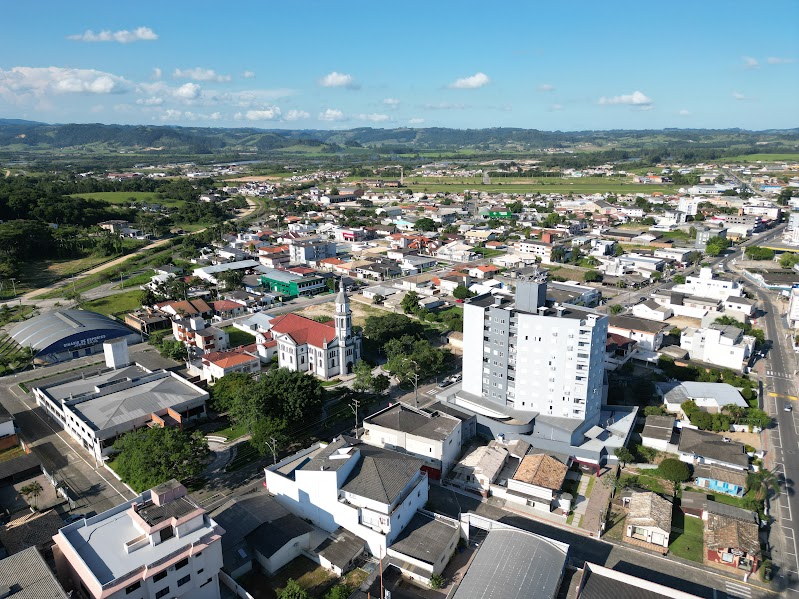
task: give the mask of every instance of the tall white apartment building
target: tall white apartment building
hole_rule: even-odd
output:
[[[464,337],[463,384],[455,402],[477,413],[494,418],[502,416],[536,421],[533,436],[544,435],[572,443],[582,438],[582,433],[599,422],[604,395],[604,357],[608,326],[608,317],[591,309],[565,304],[546,305],[546,282],[528,279],[516,281],[515,299],[485,294],[469,299],[464,305]]]

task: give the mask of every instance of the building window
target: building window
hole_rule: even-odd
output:
[[[159,572],[153,576],[153,582],[157,582],[164,579],[167,575],[167,570],[161,570],[163,571]]]
[[[201,585],[199,586],[202,587],[203,587],[212,582],[212,578],[209,578],[208,580]]]
[[[187,575],[183,577],[179,579],[178,578],[177,585],[178,587],[182,586],[186,584],[190,581],[190,575]]]
[[[126,590],[126,594],[129,594],[136,591],[137,590],[141,587],[141,583],[142,582],[138,581],[133,584],[127,587]]]
[[[163,542],[173,537],[174,535],[174,530],[172,526],[169,526],[160,530],[160,542]]]
[[[175,569],[178,570],[188,565],[188,558],[184,558],[176,563],[175,565]]]
[[[168,586],[164,588],[155,593],[155,599],[160,599],[165,596],[168,595],[169,591],[170,590]]]

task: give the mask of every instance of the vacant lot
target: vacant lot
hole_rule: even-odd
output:
[[[129,291],[85,302],[81,306],[83,309],[96,312],[107,315],[118,315],[125,314],[141,307],[140,297],[142,292],[138,289],[134,289]]]
[[[245,345],[249,345],[255,343],[256,339],[253,335],[245,331],[238,329],[231,325],[223,329],[229,336],[230,347],[233,348]]]
[[[360,299],[349,302],[353,313],[353,324],[359,326],[363,326],[368,316],[386,314],[385,310],[367,303],[361,303]],[[334,306],[332,300],[331,302],[314,306],[310,306],[296,313],[304,317],[311,318],[326,316],[332,319],[334,312]]]
[[[703,563],[703,522],[700,518],[686,517],[679,508],[675,508],[673,513],[672,528],[670,539],[669,548],[670,552],[679,557],[700,563]]]

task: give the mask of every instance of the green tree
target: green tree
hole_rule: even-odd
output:
[[[610,310],[611,314],[616,315],[620,313],[624,310],[624,307],[620,304],[613,304],[615,305],[611,305]]]
[[[614,256],[617,257],[624,255],[625,251],[623,247],[619,244],[615,244],[614,247]]]
[[[657,469],[657,474],[661,477],[673,483],[674,487],[674,495],[676,495],[680,483],[687,481],[690,477],[690,471],[687,465],[683,462],[677,459],[671,458],[667,458],[660,463]]]
[[[622,464],[622,468],[625,468],[627,464],[633,461],[634,457],[631,451],[625,447],[619,447],[614,450],[614,453],[617,458]]]
[[[755,246],[748,246],[745,250],[746,256],[751,260],[759,261],[772,260],[774,259],[775,253],[773,250],[766,248]]]
[[[687,281],[685,276],[681,274],[678,274],[673,276],[673,282],[677,284],[683,284]]]
[[[338,584],[333,587],[324,595],[324,599],[348,599],[352,593],[352,589],[345,584]]]
[[[455,288],[453,292],[453,296],[457,299],[463,300],[473,296],[474,294],[468,290],[469,289],[465,286],[461,284]]]
[[[248,394],[252,391],[256,384],[255,380],[248,374],[242,373],[230,373],[217,380],[211,390],[211,398],[214,409],[218,412],[227,412],[237,397]]]
[[[384,374],[378,374],[373,378],[372,385],[372,391],[377,394],[382,394],[387,391],[390,385],[390,379]]]
[[[595,270],[590,270],[584,273],[583,278],[584,282],[598,282],[602,281],[602,275],[599,271]]]
[[[409,318],[402,314],[389,313],[384,315],[367,317],[364,326],[364,335],[378,346],[382,348],[390,339],[399,338],[406,335],[414,337],[421,337],[424,330],[421,324],[417,321]]]
[[[784,252],[780,258],[779,262],[781,267],[787,269],[791,269],[797,264],[799,264],[799,255],[791,252]]]
[[[430,578],[429,585],[431,589],[441,589],[446,585],[446,581],[442,575],[438,574],[433,574]]]
[[[421,232],[430,232],[435,231],[439,228],[436,222],[430,218],[424,217],[416,221],[414,225],[414,230]]]
[[[747,477],[746,486],[748,491],[754,490],[757,501],[765,501],[779,496],[781,492],[780,482],[778,476],[772,471],[762,468],[759,471],[750,473]]]
[[[355,377],[352,387],[355,391],[364,392],[372,388],[374,382],[372,372],[371,366],[363,360],[359,360],[356,364],[354,369]]]
[[[408,291],[400,304],[405,314],[418,312],[419,308],[419,296],[417,292],[413,291]]]
[[[210,452],[202,432],[196,431],[189,433],[174,427],[154,427],[140,429],[126,433],[114,443],[114,449],[120,454],[114,459],[116,473],[138,493],[174,478],[183,480],[201,473]]]
[[[316,413],[321,409],[324,396],[324,391],[319,380],[301,372],[291,371],[285,368],[270,370],[265,376],[261,376],[257,386],[269,400],[269,412],[290,422],[299,422]]]
[[[709,256],[713,257],[718,256],[726,249],[730,246],[730,241],[727,239],[722,237],[716,236],[708,240],[706,244],[705,253]]]
[[[243,270],[235,269],[237,270],[230,270],[219,273],[216,276],[217,280],[225,287],[223,288],[230,290],[238,288],[241,284],[243,280],[244,274]]]
[[[155,293],[150,289],[146,287],[139,295],[139,302],[142,306],[146,306],[148,307],[152,306],[158,302],[158,299]]]
[[[379,294],[377,294],[373,296],[372,300],[372,304],[377,305],[382,305],[386,298]]]
[[[158,347],[159,353],[164,357],[172,359],[176,361],[185,361],[188,359],[187,348],[182,342],[174,339],[164,339]]]
[[[654,416],[665,415],[666,413],[665,407],[662,404],[657,406],[646,406],[644,409],[644,416]]]
[[[273,418],[266,416],[261,416],[252,424],[250,443],[258,452],[262,456],[272,453],[275,449],[279,448],[284,444],[285,440],[284,432],[287,426],[285,420]]]
[[[289,578],[284,589],[277,595],[278,599],[309,599],[308,593],[293,579]]]

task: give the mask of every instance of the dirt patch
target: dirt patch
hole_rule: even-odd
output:
[[[755,448],[756,450],[760,450],[762,448],[760,435],[756,433],[742,432],[728,432],[723,435],[736,441]]]
[[[701,320],[684,316],[674,316],[664,321],[670,328],[675,327],[679,328],[683,330],[688,327],[697,327],[701,326]]]
[[[386,311],[380,308],[358,302],[359,301],[351,301],[350,306],[352,313],[352,321],[354,325],[363,326],[368,316],[384,314]],[[295,313],[308,318],[313,318],[326,316],[332,319],[334,314],[332,304],[328,303],[314,306],[309,306]]]

